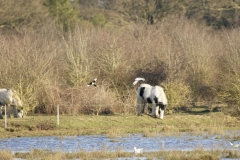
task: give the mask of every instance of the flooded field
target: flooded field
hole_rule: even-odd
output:
[[[194,135],[187,133],[183,133],[179,135],[170,136],[166,136],[160,135],[152,137],[145,137],[141,134],[126,135],[122,137],[116,138],[110,138],[104,135],[78,136],[69,136],[59,137],[55,136],[41,137],[28,137],[8,138],[0,139],[0,150],[9,150],[13,152],[28,152],[34,149],[40,149],[54,151],[68,152],[89,151],[89,152],[96,151],[116,151],[116,150],[129,152],[133,152],[135,147],[139,148],[143,148],[143,152],[157,151],[164,150],[169,151],[173,150],[186,151],[190,151],[196,149],[218,150],[225,149],[231,149],[236,150],[240,149],[240,147],[236,148],[230,145],[230,141],[234,144],[240,143],[240,139],[236,140],[234,137],[240,137],[240,131],[237,132],[228,132],[224,135],[209,135],[206,133],[199,135]]]

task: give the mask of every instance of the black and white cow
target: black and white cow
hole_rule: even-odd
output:
[[[14,118],[22,118],[23,116],[23,111],[22,102],[19,97],[16,91],[14,90],[8,89],[2,88],[4,89],[0,89],[0,119],[4,118],[2,116],[2,110],[4,105],[8,106],[7,107],[7,117],[10,118],[10,112],[11,114],[10,107],[11,106],[13,106],[13,112]]]
[[[138,111],[138,115],[141,115],[148,106],[148,102],[150,104],[152,104],[152,116],[155,117],[162,119],[163,119],[164,115],[164,112],[167,105],[167,99],[163,88],[159,86],[152,86],[148,84],[140,84],[138,88],[137,97],[138,101],[138,105],[137,107]],[[140,80],[144,81],[146,80],[142,78],[136,78],[133,84],[134,85]],[[160,111],[160,117],[159,114],[159,109]],[[142,107],[143,105],[143,109]]]

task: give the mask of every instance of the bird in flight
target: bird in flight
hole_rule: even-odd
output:
[[[96,77],[94,80],[90,82],[87,86],[90,87],[88,86],[93,86],[97,87],[96,83],[97,79]]]
[[[138,148],[134,147],[134,153],[137,154],[142,153],[143,152],[143,148]]]

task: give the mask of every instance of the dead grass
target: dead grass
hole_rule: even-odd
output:
[[[218,160],[222,158],[240,158],[240,155],[238,151],[220,150],[209,150],[199,149],[191,151],[168,151],[146,152],[141,153],[143,154],[136,155],[132,152],[124,152],[120,149],[114,152],[110,152],[106,150],[90,152],[81,151],[74,153],[51,152],[49,152],[51,151],[33,149],[31,152],[27,153],[15,153],[13,156],[10,152],[6,151],[1,151],[0,153],[1,159],[6,160],[14,158],[31,159],[35,159],[36,157],[49,160],[52,159],[91,159],[120,158],[127,158],[140,157],[138,158],[144,157],[148,159],[152,159],[179,160],[185,159],[186,160]]]
[[[15,158],[14,157],[11,152],[12,151],[7,151],[4,150],[0,151],[0,156],[2,160],[7,160]]]

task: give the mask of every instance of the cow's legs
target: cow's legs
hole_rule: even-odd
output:
[[[166,105],[160,104],[160,117],[158,118],[163,119],[164,116],[165,106]]]
[[[152,106],[152,116],[155,117],[156,117],[156,108],[157,110],[156,105],[153,101]]]
[[[159,106],[157,104],[155,111],[156,118],[160,117],[159,116]]]
[[[164,109],[163,111],[160,107],[160,119],[163,119],[164,115]]]
[[[141,103],[141,107],[140,111],[141,109],[141,114],[144,113],[145,104],[142,105]]]
[[[14,118],[18,118],[18,111],[14,105],[13,110],[13,112]]]
[[[144,107],[143,112],[149,115],[148,104],[146,101],[144,104]]]

